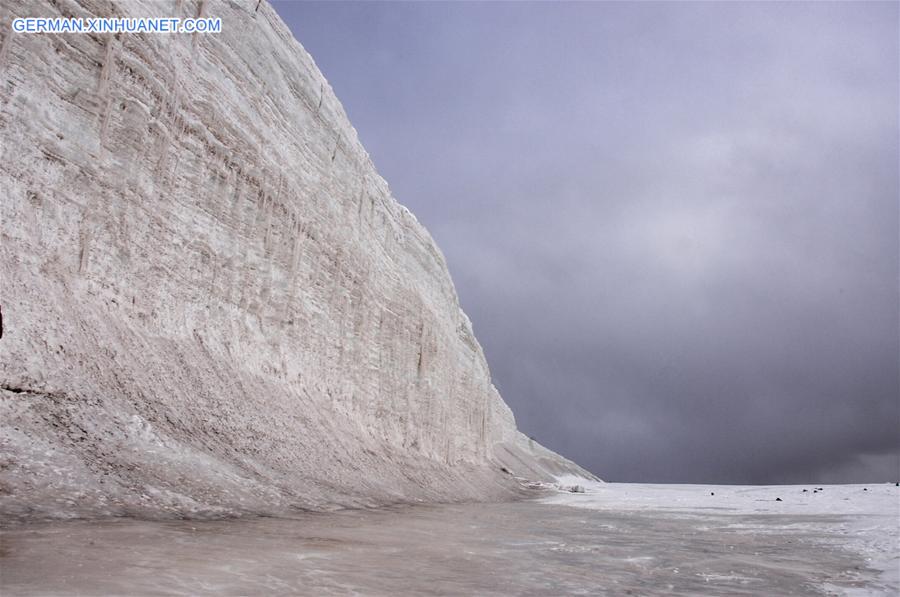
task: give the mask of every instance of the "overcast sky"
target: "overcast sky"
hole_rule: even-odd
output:
[[[888,481],[900,476],[900,376],[898,258],[898,104],[898,3],[639,3],[275,3],[275,7],[326,75],[394,196],[418,215],[446,256],[456,287],[491,366],[493,378],[524,432],[610,481],[790,483]]]

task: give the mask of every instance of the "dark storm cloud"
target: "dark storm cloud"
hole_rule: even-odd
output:
[[[524,431],[609,480],[747,483],[876,480],[898,477],[900,413],[898,326],[898,5],[894,3],[725,4],[558,4],[276,3],[276,8],[328,77],[393,193],[428,227],[447,257],[458,291],[486,353],[496,382]]]

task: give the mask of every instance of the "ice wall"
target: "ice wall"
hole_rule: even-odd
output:
[[[518,484],[500,466],[524,476],[579,470],[575,465],[521,438],[509,409],[492,386],[486,361],[459,304],[442,255],[416,218],[390,196],[326,80],[271,7],[253,0],[220,2],[61,0],[52,2],[2,2],[0,60],[0,292],[4,329],[0,346],[0,510],[6,517],[239,514],[293,508],[318,509],[423,500],[494,499],[513,495]],[[192,16],[222,17],[221,34],[17,34],[9,29],[14,17]]]

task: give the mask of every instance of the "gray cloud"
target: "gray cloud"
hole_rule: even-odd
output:
[[[464,306],[485,349],[496,382],[524,431],[610,480],[756,483],[888,480],[900,471],[900,372],[898,272],[898,7],[896,3],[713,4],[283,3],[275,6],[329,78],[377,166],[401,201],[430,229],[446,256]]]

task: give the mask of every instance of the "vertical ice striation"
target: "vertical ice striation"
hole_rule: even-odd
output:
[[[520,438],[512,414],[493,387],[486,361],[459,304],[442,255],[416,218],[390,196],[323,75],[271,8],[254,0],[114,3],[102,0],[2,2],[0,60],[0,301],[5,329],[0,344],[0,512],[11,517],[110,515],[209,515],[275,511],[291,507],[315,509],[419,500],[495,499],[515,492],[516,483],[500,466],[533,478],[578,467]],[[173,16],[221,16],[221,34],[17,34],[9,29],[13,17]]]

